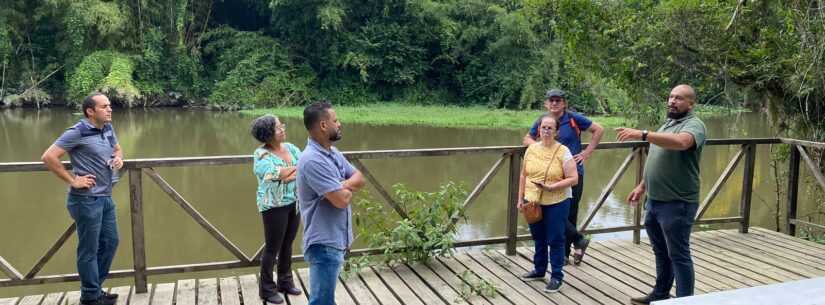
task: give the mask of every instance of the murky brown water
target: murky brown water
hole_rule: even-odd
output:
[[[247,134],[251,117],[242,114],[165,109],[161,110],[115,110],[114,124],[126,158],[144,158],[251,154],[257,143]],[[25,274],[71,222],[65,207],[65,185],[50,173],[0,173],[0,255]],[[248,255],[252,255],[262,243],[262,228],[255,204],[255,180],[248,165],[238,166],[159,168],[160,174],[207,218]],[[190,218],[149,179],[144,178],[144,204],[148,266],[156,266],[232,260],[232,256]],[[349,124],[343,116],[344,138],[338,145],[343,151],[481,146],[518,145],[525,131],[501,130],[476,130],[411,126],[378,127]],[[479,181],[497,159],[497,155],[462,156],[363,161],[386,188],[400,182],[414,189],[433,190],[439,185],[450,180],[464,182],[470,189]],[[0,110],[0,162],[35,161],[63,130],[80,117],[65,110]],[[505,235],[506,165],[468,211],[470,222],[460,227],[460,240]],[[775,183],[770,171],[768,146],[760,146],[757,153],[752,215],[752,225],[774,228]],[[582,219],[630,150],[600,150],[586,163],[585,190],[579,215]],[[747,113],[705,120],[711,138],[752,137],[771,137],[776,134],[763,115]],[[622,200],[632,187],[636,173],[630,169],[590,226],[601,227],[631,224],[634,211]],[[121,243],[113,269],[131,269],[131,243],[127,179],[115,188]],[[707,192],[739,147],[714,146],[706,148],[702,159],[703,191]],[[739,210],[742,164],[718,196],[706,217],[736,216]],[[75,237],[73,237],[42,271],[40,275],[75,273],[74,259]],[[75,289],[79,283],[0,288],[0,297]],[[288,140],[304,148],[307,135],[300,120],[286,119]],[[152,282],[195,277],[199,274],[182,274],[149,278]],[[209,276],[250,273],[251,269],[208,272]],[[802,196],[800,214],[813,207],[814,201]],[[108,285],[131,284],[131,278],[111,280]],[[610,130],[604,139],[611,142],[616,135]],[[296,240],[296,251],[300,251],[300,235]]]

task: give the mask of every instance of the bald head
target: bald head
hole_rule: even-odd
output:
[[[696,95],[695,91],[690,85],[684,84],[680,84],[673,88],[672,92],[670,93],[676,93],[682,96],[688,101],[692,103],[695,103],[696,99]]]

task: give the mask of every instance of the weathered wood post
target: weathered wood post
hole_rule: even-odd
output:
[[[633,235],[633,244],[640,244],[641,222],[641,216],[644,205],[644,200],[639,200],[634,209],[634,219],[633,226],[634,224]],[[647,148],[641,146],[636,149],[636,158],[638,162],[636,176],[636,186],[644,179],[644,168],[646,159]]]
[[[138,168],[129,168],[129,175],[130,202],[133,256],[134,274],[136,293],[145,293],[148,291],[147,286],[146,263],[146,255],[144,237],[144,225],[142,203],[142,169]]]
[[[755,165],[756,149],[756,144],[751,143],[743,145],[743,151],[745,151],[745,165],[743,177],[743,183],[741,200],[740,205],[740,210],[742,218],[740,226],[740,233],[748,233],[750,218],[751,202],[753,187],[753,181]]]
[[[518,189],[520,176],[523,148],[510,153],[510,164],[508,184],[507,209],[507,231],[506,254],[509,255],[515,255],[516,253],[517,238],[518,212],[516,204],[518,197]]]
[[[790,150],[789,167],[787,181],[787,200],[788,198],[787,206],[786,221],[788,234],[792,236],[796,236],[796,224],[792,222],[796,220],[797,214],[798,190],[800,166],[800,153],[796,144],[790,144]]]

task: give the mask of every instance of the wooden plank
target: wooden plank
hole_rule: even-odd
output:
[[[547,293],[543,291],[547,283],[546,279],[541,281],[526,281],[520,278],[520,276],[533,268],[532,266],[525,266],[514,262],[512,259],[521,259],[516,257],[517,255],[510,256],[502,255],[499,251],[491,250],[489,251],[483,251],[482,254],[488,259],[502,268],[519,281],[529,286],[531,289],[544,296],[546,300],[552,303],[561,305],[576,304],[570,297],[563,293]]]
[[[26,279],[33,279],[36,275],[73,234],[76,230],[76,223],[72,222],[69,226],[64,232],[53,244],[41,257],[32,268],[25,276]]]
[[[785,138],[780,138],[780,142],[787,144],[798,145],[806,147],[811,147],[821,149],[825,149],[825,143],[819,142],[815,142],[802,140]]]
[[[646,161],[647,153],[647,148],[640,148],[636,149],[637,161],[635,183],[634,185],[639,185],[644,178],[644,169]],[[632,205],[634,211],[633,218],[633,225],[636,227],[633,231],[633,244],[639,244],[641,237],[641,232],[642,208],[642,204],[636,203],[638,204]],[[641,201],[645,200],[644,195],[638,200]]]
[[[129,172],[130,208],[132,241],[134,276],[134,281],[137,293],[144,293],[148,292],[146,269],[147,267],[146,261],[144,221],[143,206],[142,175],[140,170],[131,169]]]
[[[519,183],[522,166],[522,158],[524,151],[521,151],[510,154],[507,201],[504,206],[507,206],[506,231],[507,232],[506,251],[507,255],[514,255],[516,250],[518,235],[518,210],[516,204],[521,198],[518,198],[519,188]]]
[[[343,283],[346,288],[346,291],[349,291],[355,301],[359,304],[380,304],[380,303],[364,283],[361,278],[362,277],[356,275],[346,279],[341,278]],[[340,289],[336,289],[337,294]]]
[[[249,274],[240,276],[239,275],[239,279],[241,288],[241,294],[242,298],[241,303],[245,305],[264,305],[259,295],[259,291],[258,280],[254,274]]]
[[[769,235],[764,235],[756,230],[762,230],[758,228],[756,228],[747,234],[739,234],[758,241],[771,244],[777,247],[782,248],[794,253],[803,253],[807,256],[815,257],[819,259],[825,259],[825,249],[807,248],[807,243],[813,243],[802,239],[786,235],[779,236],[775,238]]]
[[[720,191],[722,186],[725,184],[732,174],[742,157],[745,149],[740,149],[731,160],[723,171],[721,175],[714,184],[700,206],[699,211],[695,216],[695,220],[701,219],[704,214],[709,207],[711,202],[714,200]]]
[[[711,288],[708,292],[732,289],[737,288],[728,284],[726,279],[721,279],[722,275],[706,268],[694,259],[693,260],[694,269],[696,281],[701,281]],[[640,256],[646,258],[646,260],[639,260],[642,262],[653,261],[655,267],[655,256],[647,245],[644,247],[620,241],[604,241],[605,244],[615,247],[621,251],[629,253],[632,256]],[[636,255],[632,255],[634,252]]]
[[[147,168],[143,170],[161,189],[165,193],[183,209],[193,219],[206,231],[223,246],[239,259],[244,262],[251,262],[250,258],[248,257],[218,229],[213,225],[195,208],[152,168]]]
[[[825,245],[819,244],[818,243],[803,239],[768,230],[763,228],[755,228],[753,233],[757,235],[762,236],[780,241],[787,244],[786,245],[790,247],[802,248],[803,249],[809,249],[806,251],[818,252],[825,251]]]
[[[461,291],[463,285],[465,284],[459,276],[459,275],[446,268],[443,264],[436,260],[432,260],[431,262],[424,264],[429,268],[455,291]],[[493,303],[483,297],[475,295],[473,295],[466,299],[467,302],[471,304],[488,304],[492,305]]]
[[[238,286],[238,282],[236,277],[226,277],[219,279],[219,287],[221,299],[221,305],[240,305],[240,298]]]
[[[14,297],[10,298],[0,298],[0,305],[16,305],[19,300],[19,297]]]
[[[59,305],[63,298],[64,293],[62,292],[59,292],[55,293],[51,293],[47,295],[46,296],[41,303],[41,305]]]
[[[177,285],[175,296],[175,305],[196,305],[196,294],[197,284],[195,279],[188,279],[184,280],[178,280]]]
[[[400,216],[404,219],[409,218],[405,211],[389,194],[379,180],[375,178],[365,165],[357,158],[349,158],[350,161],[374,187],[375,189],[384,200],[386,204],[396,212]]]
[[[756,145],[752,144],[742,145],[746,153],[743,176],[740,205],[740,214],[743,218],[740,227],[740,232],[747,233],[750,225],[751,209],[751,205],[753,190],[753,183],[755,167],[756,151]]]
[[[559,291],[560,292],[550,294],[551,300],[563,296],[568,298],[578,304],[600,304],[595,300],[590,298],[574,287],[571,286],[566,282]],[[498,251],[489,251],[488,254],[496,254],[507,259],[516,266],[520,266],[522,268],[522,272],[526,272],[534,268],[533,262],[519,255],[508,256]],[[543,282],[535,282],[538,283],[547,284]]]
[[[18,304],[19,305],[39,305],[42,300],[44,297],[44,295],[32,295],[30,296],[26,296],[22,298]]]
[[[804,252],[789,250],[789,248],[777,246],[771,242],[754,237],[754,235],[737,233],[725,230],[721,230],[717,233],[727,238],[729,240],[738,244],[743,247],[769,251],[769,253],[793,263],[803,265],[807,268],[814,268],[821,271],[825,271],[825,258],[814,256]]]
[[[810,278],[825,275],[823,272],[817,272],[807,267],[795,265],[786,260],[776,257],[775,254],[768,252],[763,249],[758,249],[741,246],[734,242],[723,238],[713,239],[707,238],[709,239],[702,239],[701,242],[705,242],[725,248],[736,253],[742,257],[746,257],[770,266],[783,270],[798,279],[805,277]]]
[[[583,269],[588,269],[588,266],[565,266],[564,271],[565,276],[564,281],[577,288],[586,294],[594,298],[598,299],[601,304],[625,304],[627,300],[636,295],[628,295],[603,282],[600,275],[595,277],[583,272]],[[534,253],[533,249],[524,247],[519,249],[520,255],[530,260]]]
[[[215,278],[210,278],[206,279],[198,279],[197,300],[197,305],[218,305],[218,280]]]
[[[427,305],[436,304],[452,304],[443,299],[425,283],[423,282],[421,278],[417,275],[406,265],[401,265],[391,268],[402,281]]]
[[[462,279],[465,283],[458,287],[463,287],[463,285],[468,285],[467,287],[473,283],[479,283],[483,278],[466,267],[454,258],[440,258],[432,260],[433,264],[439,263],[444,266],[461,281]],[[496,292],[494,296],[490,297],[486,296],[481,296],[492,304],[504,304],[509,305],[511,302],[506,298],[502,296],[500,292]],[[466,279],[461,277],[466,273]],[[514,304],[519,304],[517,303],[511,303]]]
[[[721,259],[718,257],[711,254],[706,254],[707,249],[697,246],[693,246],[691,249],[692,256],[699,261],[710,268],[716,268],[720,270],[720,273],[727,274],[729,278],[731,278],[748,286],[755,286],[780,282],[779,281],[759,273],[753,271],[748,268],[743,268],[735,262],[731,262],[726,259]],[[645,245],[650,246],[646,242]]]
[[[513,304],[538,304],[538,300],[543,299],[544,298],[536,294],[536,292],[527,286],[519,287],[512,285],[480,264],[472,258],[470,254],[465,253],[455,255],[456,262],[460,263],[467,269],[472,271],[478,278],[482,278],[496,285],[497,289],[499,292],[499,298],[504,298],[508,300]],[[513,281],[523,284],[521,281],[514,277],[513,276]],[[526,289],[520,292],[519,288]],[[484,256],[479,253],[474,254]]]
[[[406,305],[420,305],[429,304],[423,302],[398,276],[392,269],[384,266],[372,266],[368,272],[374,273],[376,277],[383,281],[388,289],[387,291],[392,293],[392,295]]]
[[[596,214],[607,200],[607,199],[612,192],[618,182],[627,170],[630,164],[637,154],[635,150],[628,155],[609,181],[607,185],[606,185],[597,199],[597,203],[588,213],[585,219],[579,229],[579,231],[585,231],[592,221]]]
[[[616,268],[629,270],[629,274],[640,281],[653,284],[655,281],[656,276],[655,267],[655,262],[647,257],[643,260],[629,257],[632,255],[628,255],[601,242],[591,242],[587,252],[594,251],[596,252],[590,256],[596,256],[610,258],[613,264],[618,264]],[[706,287],[699,289],[697,286],[696,289],[703,293],[705,292]]]
[[[384,150],[362,151],[354,151],[342,152],[349,159],[355,158],[360,159],[381,159],[400,158],[423,157],[448,156],[488,154],[499,154],[515,152],[522,152],[527,148],[523,146],[490,146],[486,147],[471,147],[449,148],[405,149],[407,150]]]
[[[80,291],[70,291],[65,294],[64,299],[62,304],[67,305],[78,305],[80,302]],[[131,305],[145,305],[143,304],[134,304],[134,303]]]
[[[483,251],[480,253],[467,254],[470,258],[500,279],[512,287],[532,302],[536,304],[545,304],[549,303],[556,304],[573,304],[573,302],[563,295],[559,296],[546,293],[543,290],[546,284],[545,281],[526,281],[520,278],[520,275],[525,272],[519,267],[512,263],[507,259],[500,256],[496,253],[492,253],[488,251]]]
[[[799,151],[800,155],[810,170],[811,174],[815,177],[815,179],[819,184],[823,191],[825,191],[825,176],[819,169],[819,165],[814,162],[810,157],[806,151],[806,150],[799,146],[796,146],[797,150]]]
[[[421,278],[434,292],[438,294],[440,298],[451,304],[470,304],[466,300],[462,299],[456,291],[452,289],[448,283],[444,281],[434,272],[430,268],[423,264],[417,264],[412,266],[406,265]]]
[[[175,283],[165,283],[163,284],[157,284],[155,287],[151,303],[153,305],[169,305],[173,304],[173,300],[175,289]]]
[[[129,286],[119,286],[121,287],[116,287],[111,289],[110,293],[117,294],[118,294],[118,298],[117,300],[116,305],[128,305],[129,303],[129,298],[131,291],[131,287]],[[45,305],[47,304],[42,304]]]
[[[19,272],[9,263],[1,256],[0,257],[0,271],[7,275],[10,279],[15,280],[19,280],[23,278],[23,275]]]
[[[787,204],[786,206],[787,210],[785,218],[787,226],[787,230],[789,234],[795,236],[796,234],[796,225],[790,221],[797,218],[798,194],[799,189],[800,159],[801,157],[798,149],[796,149],[795,145],[791,145],[790,150],[790,154],[788,164],[787,188],[786,192],[787,198]]]
[[[296,271],[292,270],[293,277],[293,281],[296,287],[297,288],[302,290],[302,294],[297,296],[286,294],[284,294],[286,300],[289,305],[308,305],[308,286],[305,288],[299,277]]]
[[[402,299],[396,296],[395,287],[388,285],[370,268],[367,268],[359,274],[367,287],[382,305],[403,305]],[[412,300],[418,300],[413,295]],[[400,291],[401,288],[406,286],[398,287]]]
[[[704,254],[721,264],[726,264],[750,274],[756,273],[760,276],[755,279],[762,281],[781,282],[793,280],[784,274],[774,272],[776,268],[763,264],[751,265],[751,263],[756,263],[740,257],[735,253],[723,248],[699,242],[698,240],[694,239],[691,243],[692,251],[696,251]]]

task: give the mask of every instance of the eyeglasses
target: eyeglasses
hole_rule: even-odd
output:
[[[566,100],[558,98],[550,98],[552,99],[547,99],[545,102],[553,104],[556,103],[562,103]]]
[[[548,126],[544,126],[540,128],[543,130],[545,130],[554,131],[555,129],[555,128]]]

